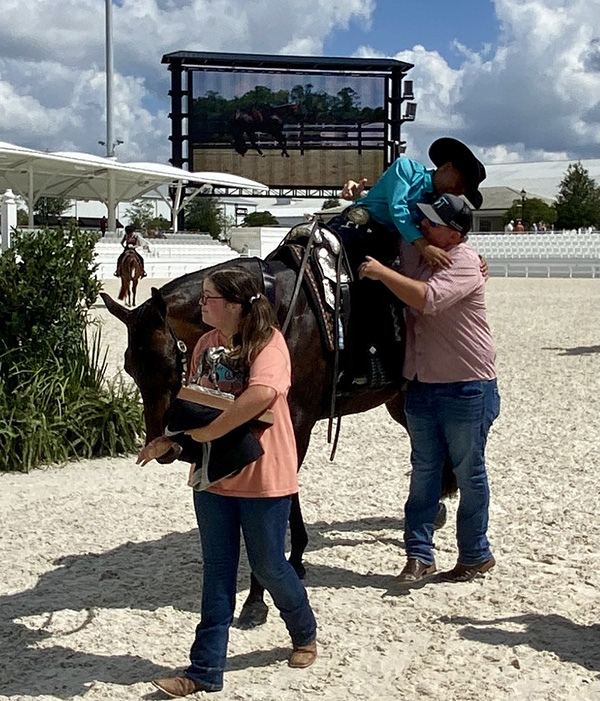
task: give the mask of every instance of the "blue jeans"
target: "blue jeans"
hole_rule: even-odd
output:
[[[456,477],[460,495],[457,517],[458,562],[467,565],[477,564],[490,559],[492,555],[487,537],[489,501],[489,490],[485,466],[485,449],[488,432],[500,409],[500,400],[496,380],[452,383],[424,383],[416,381],[409,381],[405,409],[412,450],[411,455],[412,471],[409,496],[405,506],[405,541],[407,557],[415,558],[428,565],[433,563],[433,526],[442,490],[442,474],[445,461],[449,459]]]
[[[271,595],[289,632],[294,645],[304,645],[316,639],[316,622],[304,587],[293,568],[285,558],[285,537],[290,509],[291,498],[247,498],[227,497],[203,491],[194,491],[194,502],[203,554],[204,569],[201,612],[201,621],[197,626],[195,639],[190,652],[190,665],[185,672],[187,676],[213,691],[222,689],[229,633],[234,613],[238,565],[240,553],[240,529],[243,534],[250,566],[257,579]]]

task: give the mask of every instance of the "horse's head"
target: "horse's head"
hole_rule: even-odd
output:
[[[175,339],[167,323],[167,306],[161,292],[153,288],[152,297],[137,308],[129,310],[117,303],[108,294],[100,293],[107,308],[112,314],[125,323],[128,331],[128,346],[125,353],[125,369],[135,382],[142,395],[146,428],[146,443],[162,434],[162,417],[181,385],[182,359],[177,349]],[[159,462],[167,462],[175,457],[168,454]]]

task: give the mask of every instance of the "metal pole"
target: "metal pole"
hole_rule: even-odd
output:
[[[112,0],[105,0],[106,11],[105,12],[106,36],[105,44],[106,56],[106,157],[110,159],[114,157],[113,114],[113,76],[114,70],[113,55],[112,16]]]

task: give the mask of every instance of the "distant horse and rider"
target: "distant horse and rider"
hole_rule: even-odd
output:
[[[252,148],[256,150],[259,155],[265,156],[259,145],[257,135],[261,133],[273,137],[280,149],[282,156],[289,157],[287,149],[287,141],[284,131],[285,123],[299,114],[300,110],[300,104],[292,103],[278,106],[266,107],[252,107],[245,109],[237,110],[230,122],[230,132],[233,138],[233,145],[236,152],[243,156],[249,151],[248,142]]]
[[[114,275],[121,278],[121,286],[118,299],[125,302],[127,306],[131,307],[135,306],[136,293],[139,280],[146,276],[143,258],[140,253],[136,250],[138,246],[142,246],[146,251],[149,251],[149,246],[146,240],[141,237],[135,230],[133,226],[130,225],[125,228],[125,232],[120,244],[126,249],[121,253],[117,261],[117,266]]]

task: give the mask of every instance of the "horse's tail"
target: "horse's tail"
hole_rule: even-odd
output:
[[[118,300],[121,301],[125,300],[125,298],[127,294],[127,287],[126,282],[124,278],[121,278],[121,286],[120,291],[118,296]]]

